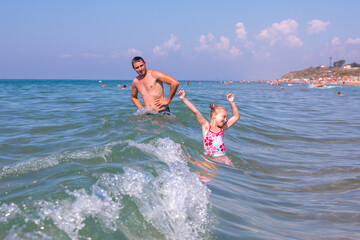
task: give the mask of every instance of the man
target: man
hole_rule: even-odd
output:
[[[134,105],[138,108],[146,108],[151,110],[156,111],[161,114],[171,115],[170,114],[169,104],[175,95],[178,87],[179,86],[179,82],[170,76],[158,71],[154,70],[148,70],[146,67],[146,63],[142,57],[137,56],[133,58],[132,63],[133,68],[139,75],[133,79],[132,85],[131,98]],[[169,94],[167,98],[164,97],[164,92],[163,83],[170,85],[170,90]],[[142,106],[138,97],[138,93],[141,93],[144,103],[144,107]]]

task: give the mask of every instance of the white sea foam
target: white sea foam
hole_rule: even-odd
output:
[[[115,175],[113,176],[105,175],[101,178],[103,182],[123,195],[128,195],[133,197],[141,213],[147,221],[155,227],[160,232],[170,239],[199,239],[207,230],[207,226],[210,222],[209,203],[210,190],[197,179],[197,175],[189,170],[185,160],[182,156],[181,146],[168,138],[164,139],[158,139],[148,144],[140,144],[130,141],[129,144],[140,149],[146,153],[155,155],[160,160],[167,164],[168,168],[156,166],[157,177],[145,172],[137,169],[125,168],[125,173],[121,175]]]
[[[41,231],[36,231],[28,232],[22,227],[12,226],[12,228],[4,239],[5,240],[25,240],[23,239],[30,240],[40,240],[38,239],[46,240],[50,240],[54,239]]]
[[[325,85],[324,88],[327,89],[336,88],[340,86],[335,85]]]
[[[20,225],[14,225],[7,235],[7,239],[36,239],[36,237],[51,239],[51,232],[46,231],[49,221],[71,239],[80,239],[84,237],[78,232],[85,227],[86,219],[93,218],[101,227],[105,231],[121,231],[126,235],[136,238],[155,238],[162,235],[167,239],[203,239],[209,231],[208,226],[211,221],[210,206],[210,190],[198,180],[197,175],[191,172],[186,161],[182,156],[181,146],[169,139],[157,139],[147,144],[139,144],[128,140],[128,147],[135,148],[152,155],[166,164],[152,164],[147,167],[124,167],[124,172],[120,174],[104,173],[100,175],[96,183],[91,186],[90,190],[80,189],[72,191],[66,190],[67,197],[57,200],[41,200],[34,203],[34,207],[26,206],[32,208],[36,208],[36,216],[32,213],[20,210],[16,204],[0,205],[1,222],[5,222],[20,214],[24,218],[37,225],[38,229],[32,232],[28,232]],[[125,210],[132,212],[138,212],[141,216],[121,216],[124,207],[129,207]],[[107,145],[111,152],[111,146],[118,144],[120,142],[114,142]],[[74,157],[77,153],[67,154],[66,158]],[[122,217],[126,218],[125,222],[121,222]],[[138,228],[146,232],[139,233]],[[153,233],[155,228],[158,233]],[[148,225],[153,227],[142,227]]]
[[[74,196],[75,200],[68,199],[52,202],[43,201],[38,203],[40,210],[40,216],[41,220],[51,219],[56,226],[63,231],[72,239],[78,239],[78,233],[85,225],[84,220],[89,217],[93,217],[100,221],[103,227],[114,231],[117,229],[116,220],[118,218],[121,205],[113,200],[106,191],[94,185],[91,194],[89,194],[83,189],[76,190],[72,192],[68,191],[69,196]]]
[[[342,86],[336,85],[325,85],[321,87],[314,87],[318,84],[310,84],[309,87],[310,88],[326,89],[337,88]]]
[[[147,108],[139,108],[136,112],[135,114],[138,115],[153,114],[158,114],[158,112],[154,110]]]
[[[21,212],[19,208],[16,204],[12,203],[8,204],[4,203],[0,205],[0,222],[6,222],[15,217],[16,215],[21,213]]]
[[[53,224],[63,231],[65,235],[72,239],[80,239],[79,231],[85,227],[85,220],[90,217],[94,218],[98,222],[100,223],[103,229],[108,229],[115,232],[118,229],[116,220],[118,219],[121,206],[120,202],[113,199],[104,189],[100,188],[96,185],[92,185],[91,193],[88,193],[83,189],[72,191],[65,191],[68,193],[69,197],[62,200],[46,201],[42,200],[37,202],[34,205],[37,210],[36,216],[32,213],[20,210],[16,204],[12,203],[8,205],[4,204],[0,205],[0,223],[6,223],[18,215],[25,219],[25,222],[31,222],[37,225],[40,230],[30,232],[29,233],[24,224],[23,226],[15,224],[7,234],[6,239],[53,239],[41,230],[47,231],[45,226],[47,220],[52,220]]]
[[[55,156],[48,156],[50,157],[45,157],[33,159],[27,160],[29,161],[20,162],[7,166],[3,167],[0,172],[0,179],[1,179],[8,176],[14,175],[23,174],[34,171],[39,171],[37,170],[53,167],[59,164],[58,158]]]
[[[20,162],[7,166],[3,167],[0,171],[0,179],[10,176],[14,175],[25,174],[31,172],[35,172],[40,170],[54,167],[62,163],[74,160],[75,159],[79,159],[84,160],[94,158],[103,158],[106,162],[108,154],[109,156],[112,152],[111,147],[121,143],[121,141],[117,141],[105,145],[104,147],[98,147],[83,149],[72,151],[68,151],[61,153],[57,153],[47,156],[35,158],[30,159],[26,161]]]

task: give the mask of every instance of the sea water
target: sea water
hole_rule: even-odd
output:
[[[206,81],[181,82],[179,89],[184,88],[188,99],[208,118],[210,102],[226,107],[231,117],[231,109],[226,99],[226,92],[233,92],[242,118],[225,133],[225,144],[228,155],[235,167],[204,161],[201,130],[191,111],[175,96],[170,105],[172,116],[148,115],[137,112],[130,99],[131,81],[59,80],[0,80],[0,239],[360,239],[360,87],[337,85],[315,88],[301,84],[273,86],[266,83],[228,84]],[[127,89],[118,88],[118,82],[128,85]],[[170,89],[165,86],[166,95]],[[343,96],[337,96],[339,90]]]

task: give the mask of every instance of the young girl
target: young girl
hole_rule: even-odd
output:
[[[240,117],[239,112],[235,104],[234,99],[234,94],[230,93],[227,93],[227,99],[232,109],[233,116],[227,121],[227,111],[224,107],[216,106],[212,103],[210,105],[211,110],[210,115],[210,123],[204,118],[200,112],[185,96],[185,92],[182,88],[178,94],[180,98],[183,102],[194,114],[198,122],[202,129],[204,147],[206,155],[210,156],[212,160],[232,166],[231,160],[227,158],[224,144],[223,139],[224,141],[223,132],[225,131],[233,125],[238,121]]]

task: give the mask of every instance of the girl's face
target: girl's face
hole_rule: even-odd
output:
[[[213,118],[215,122],[218,127],[222,127],[226,124],[227,120],[227,111],[222,109],[218,111],[217,114],[213,116]]]

